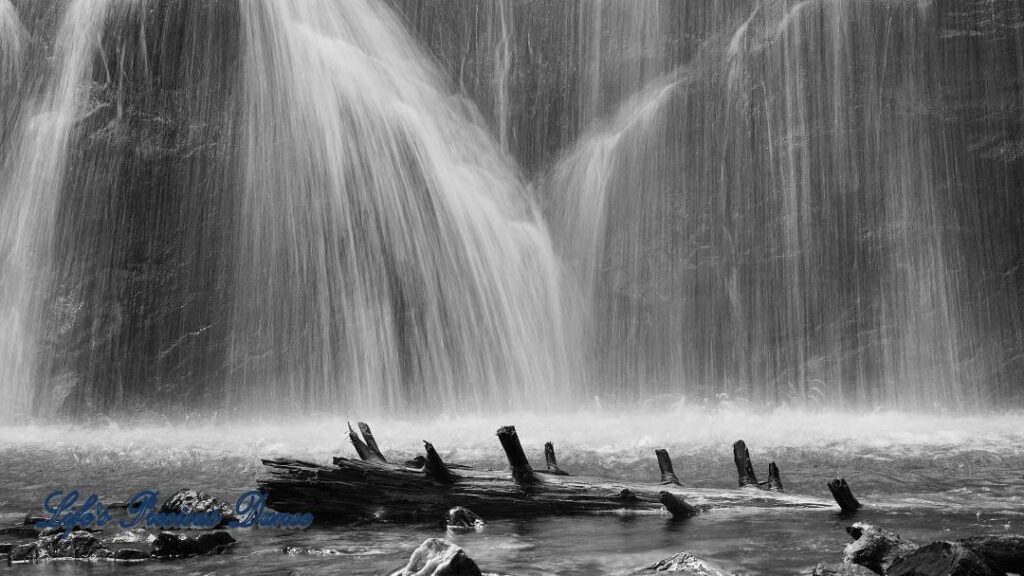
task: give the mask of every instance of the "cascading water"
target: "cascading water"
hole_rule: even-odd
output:
[[[0,192],[0,389],[9,415],[29,411],[34,387],[39,378],[36,374],[36,344],[44,323],[40,290],[52,264],[52,249],[58,203],[66,161],[71,153],[68,148],[76,117],[83,112],[80,89],[90,71],[88,64],[93,54],[93,45],[110,8],[109,2],[102,0],[94,2],[79,2],[70,7],[55,48],[56,64],[47,79],[45,94],[37,101],[26,102],[16,125],[5,124],[4,129],[12,128],[16,132],[3,165],[2,188]],[[8,8],[0,11],[0,17],[8,21],[0,30],[5,36],[4,73],[14,72],[20,59],[20,27],[8,4]]]
[[[1024,203],[1018,189],[1024,178],[1024,17],[1015,0],[803,0],[533,2],[440,0],[340,1],[0,0],[0,273],[0,390],[3,415],[254,409],[405,411],[449,405],[485,409],[543,406],[594,395],[631,402],[671,397],[840,407],[967,408],[1019,403],[1024,372]]]
[[[229,399],[317,406],[359,406],[369,410],[441,405],[522,406],[531,398],[557,399],[568,359],[560,309],[559,271],[547,235],[515,174],[485,132],[472,124],[437,88],[432,68],[385,9],[368,2],[273,2],[243,3],[246,156],[241,164],[244,181],[238,227],[235,311],[232,360],[235,376]]]

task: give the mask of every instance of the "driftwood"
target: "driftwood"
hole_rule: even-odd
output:
[[[818,499],[792,496],[764,490],[716,490],[679,487],[668,454],[663,450],[656,451],[661,469],[661,484],[638,484],[569,475],[559,468],[551,444],[546,445],[547,470],[535,470],[528,461],[515,428],[507,425],[496,432],[509,464],[509,471],[480,470],[443,461],[434,446],[425,441],[425,456],[402,465],[385,462],[367,426],[360,424],[363,441],[350,429],[350,436],[362,460],[334,458],[334,467],[289,459],[262,460],[269,474],[258,481],[260,489],[268,494],[267,505],[281,512],[313,512],[318,522],[345,521],[354,519],[407,520],[442,517],[454,506],[464,506],[489,519],[609,512],[624,510],[657,512],[667,510],[676,519],[687,518],[706,508],[736,506],[826,508],[830,504]],[[743,469],[757,486],[750,464],[749,453],[741,440],[734,448],[734,454],[743,458]],[[773,464],[768,487],[781,491],[778,468]]]

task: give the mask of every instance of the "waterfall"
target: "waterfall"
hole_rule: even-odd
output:
[[[45,93],[37,101],[23,102],[22,117],[4,162],[0,195],[0,388],[8,416],[28,412],[38,377],[35,373],[36,345],[43,322],[39,285],[48,273],[51,262],[55,220],[65,166],[70,153],[68,146],[76,118],[84,112],[79,90],[90,71],[89,63],[97,48],[96,42],[111,2],[83,0],[71,5],[59,32],[55,53],[55,64],[46,81]],[[9,39],[18,37],[17,29],[6,24],[0,31]],[[0,13],[5,18],[12,17],[8,8]],[[12,65],[3,72],[14,70]]]
[[[562,408],[595,395],[604,406],[671,402],[849,409],[969,410],[1020,404],[1024,356],[1024,12],[1015,0],[780,0],[515,2],[510,0],[226,0],[199,3],[168,0],[0,0],[0,416],[89,418],[110,413],[190,415],[194,413],[483,411]]]
[[[445,406],[524,406],[563,399],[567,345],[560,307],[559,270],[545,228],[529,201],[525,188],[487,133],[440,90],[436,73],[391,15],[373,2],[280,2],[274,1],[242,3],[245,61],[243,192],[238,214],[230,402],[318,407],[354,406],[366,409],[406,409]]]

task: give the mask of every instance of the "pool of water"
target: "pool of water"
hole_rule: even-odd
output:
[[[424,439],[433,442],[445,460],[501,469],[505,460],[493,431],[503,424],[516,424],[527,453],[539,464],[544,441],[554,441],[561,466],[569,472],[650,483],[659,478],[654,448],[668,448],[684,487],[729,488],[737,482],[730,449],[735,439],[746,439],[758,474],[764,475],[769,460],[778,462],[788,492],[828,499],[827,479],[844,476],[866,507],[855,519],[880,524],[911,539],[925,541],[992,533],[1024,533],[1024,415],[991,414],[968,417],[882,413],[860,415],[786,411],[758,414],[740,410],[673,410],[660,413],[588,411],[569,415],[516,414],[459,418],[441,415],[431,419],[369,419],[384,454],[396,462],[417,455]],[[196,487],[230,501],[253,486],[262,472],[259,457],[290,456],[326,463],[335,455],[354,457],[342,417],[321,417],[273,423],[143,421],[75,426],[32,424],[0,428],[0,515],[41,511],[42,498],[53,490],[74,488],[109,502],[123,500],[138,490],[156,488],[165,496],[182,487]],[[758,574],[797,574],[820,561],[837,561],[849,539],[843,528],[853,521],[832,509],[717,508],[680,523],[654,513],[489,521],[482,533],[448,534],[487,572],[511,575],[576,575],[623,574],[681,551],[697,554],[734,571]],[[228,555],[129,566],[78,562],[14,566],[12,572],[23,574],[185,573],[200,574],[383,574],[402,565],[422,539],[447,535],[439,521],[414,525],[372,524],[317,526],[304,531],[236,530],[237,545]],[[328,548],[342,553],[326,556],[284,554],[287,546]]]

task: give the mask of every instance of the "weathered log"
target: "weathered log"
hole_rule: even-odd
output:
[[[693,517],[699,513],[698,509],[688,504],[676,495],[666,491],[662,491],[659,495],[659,500],[672,515],[674,519],[683,519]]]
[[[840,507],[842,512],[846,514],[852,514],[862,507],[861,503],[854,497],[845,479],[840,478],[831,480],[827,483],[829,489],[833,497]]]
[[[769,465],[767,488],[770,491],[783,492],[784,490],[780,475],[779,469],[775,462],[771,462]]]
[[[365,442],[358,435],[352,428],[350,423],[348,424],[349,434],[349,438],[361,460],[378,462],[382,463],[386,463],[386,461],[379,451],[374,450]]]
[[[672,461],[666,449],[656,449],[655,453],[657,457],[660,471],[661,483],[664,484],[682,485],[674,472]]]
[[[754,473],[748,450],[743,440],[739,440],[733,444],[734,462],[737,469],[739,484],[740,487],[753,486],[758,486],[758,482]]]
[[[428,476],[440,483],[445,484],[450,484],[454,482],[455,478],[430,442],[424,441],[424,445],[426,454],[424,469]]]
[[[365,443],[371,452],[383,462],[387,462],[383,455],[378,446],[370,428],[365,422],[358,422],[357,426],[364,439]]]
[[[845,547],[843,558],[845,562],[861,565],[879,574],[885,574],[888,569],[897,559],[914,551],[918,546],[914,543],[906,540],[895,533],[871,524],[858,522],[845,529],[855,540]]]
[[[522,485],[530,484],[537,481],[537,477],[534,473],[533,469],[526,456],[514,426],[503,426],[497,431],[497,435],[508,460],[512,473],[512,475],[516,482]]]
[[[643,485],[619,483],[604,479],[535,473],[527,460],[514,427],[504,427],[497,432],[513,472],[477,470],[445,464],[450,482],[438,482],[435,469],[431,470],[429,450],[422,469],[385,463],[336,458],[334,468],[295,460],[263,460],[270,475],[258,481],[260,489],[268,494],[267,505],[281,512],[313,512],[318,522],[343,521],[356,519],[409,520],[443,516],[452,506],[465,506],[488,518],[509,518],[632,510],[662,511],[664,485]],[[762,491],[693,489],[673,490],[670,494],[683,504],[692,496],[701,500],[699,508],[723,506],[823,508],[829,506],[825,501]],[[693,511],[699,507],[687,505],[676,508]]]
[[[549,441],[544,444],[547,473],[558,475],[568,475],[568,473],[560,469],[557,462],[552,442]]]

